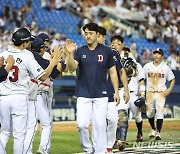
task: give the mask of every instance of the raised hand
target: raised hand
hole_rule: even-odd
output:
[[[53,54],[55,55],[51,58],[50,59],[50,63],[52,63],[55,67],[62,59],[60,51],[59,53]]]
[[[75,50],[77,46],[75,46],[77,45],[70,40],[68,38],[65,43],[65,47],[69,53],[74,53]]]

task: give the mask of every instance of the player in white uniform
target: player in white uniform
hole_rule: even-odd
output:
[[[150,139],[152,137],[156,137],[156,140],[161,140],[160,132],[162,127],[163,121],[163,116],[164,118],[163,111],[164,107],[166,98],[171,92],[175,84],[175,77],[172,71],[169,67],[169,66],[165,64],[162,62],[163,56],[163,50],[159,48],[158,48],[154,51],[153,52],[153,62],[148,63],[143,67],[145,75],[147,85],[146,90],[146,106],[147,116],[152,129],[149,135]],[[166,81],[167,79],[170,83],[169,87],[167,89],[166,85]],[[154,122],[155,116],[155,114],[157,119],[156,124],[156,128]]]
[[[141,110],[134,103],[137,99],[142,98],[144,99],[145,95],[144,75],[143,70],[141,65],[137,62],[136,61],[131,54],[130,49],[128,47],[124,47],[123,49],[124,53],[124,58],[122,59],[129,59],[133,61],[135,66],[131,65],[128,67],[134,67],[135,72],[133,74],[128,85],[128,86],[130,93],[130,100],[128,104],[129,105],[129,109],[132,113],[134,118],[135,118],[137,129],[138,129],[136,141],[142,141],[143,137],[142,130],[142,121]],[[134,59],[130,59],[130,57],[132,58]]]
[[[40,154],[42,153],[49,154],[50,152],[51,139],[52,121],[52,116],[51,112],[52,106],[51,108],[52,102],[53,92],[52,88],[53,80],[51,77],[42,82],[40,81],[38,81],[38,85],[37,100],[36,105],[37,113],[37,117],[40,121],[42,130],[41,133],[41,139],[38,151],[36,152]],[[37,36],[37,40],[33,42],[32,43],[32,49],[39,53],[39,56],[40,54],[42,58],[46,50],[38,50],[34,44],[38,40],[42,40],[38,37]],[[57,69],[58,67],[58,71],[54,77],[55,78],[60,76],[61,78],[62,72],[64,69],[65,65],[61,63],[59,63]],[[54,53],[59,52],[60,54],[60,48],[56,47],[55,47],[54,51],[53,56],[54,54]],[[43,39],[42,42],[44,45]]]
[[[24,139],[26,130],[27,120],[27,112],[28,108],[27,107],[28,103],[29,87],[30,73],[36,78],[41,80],[45,80],[50,74],[53,68],[58,62],[60,60],[60,56],[58,54],[52,61],[48,68],[44,71],[36,61],[33,56],[31,52],[25,49],[30,45],[31,32],[25,28],[21,28],[13,33],[12,40],[14,44],[13,48],[3,52],[1,55],[6,59],[10,54],[15,60],[15,64],[14,64],[5,81],[0,84],[0,89],[4,89],[1,91],[2,97],[1,95],[0,109],[2,116],[1,121],[2,119],[2,130],[0,134],[0,153],[2,154],[6,153],[5,150],[6,145],[11,134],[11,130],[13,129],[14,143],[14,154],[22,154],[24,146]]]

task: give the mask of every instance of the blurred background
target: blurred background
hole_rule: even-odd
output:
[[[108,33],[106,43],[108,46],[110,43],[110,39],[113,35],[118,34],[124,38],[124,44],[130,48],[137,61],[143,65],[152,60],[152,51],[157,48],[161,48],[164,52],[164,62],[168,64],[176,75],[176,84],[171,95],[167,98],[164,113],[166,118],[180,118],[180,0],[0,0],[0,53],[7,49],[12,45],[11,40],[11,36],[15,29],[22,27],[28,27],[34,36],[42,32],[48,33],[52,41],[51,47],[52,51],[55,45],[61,45],[63,48],[64,43],[67,38],[72,40],[79,46],[83,45],[85,42],[81,34],[81,27],[88,22],[95,22],[105,27]],[[74,121],[76,118],[76,99],[74,95],[75,91],[75,72],[73,73],[68,72],[63,75],[62,79],[56,79],[54,82],[54,87],[53,114],[54,121]]]

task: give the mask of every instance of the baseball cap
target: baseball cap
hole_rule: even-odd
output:
[[[49,41],[51,43],[52,42],[49,37],[46,33],[41,33],[39,34],[38,34],[37,38],[39,38],[43,40],[44,41]]]
[[[38,38],[35,39],[37,40],[34,40],[31,44],[31,50],[34,51],[38,52],[40,49],[45,47],[44,42],[42,39]]]
[[[164,55],[163,50],[159,48],[157,48],[157,49],[153,51],[153,54],[157,52],[163,55]]]

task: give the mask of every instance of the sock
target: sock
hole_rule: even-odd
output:
[[[142,136],[142,120],[141,122],[137,123],[139,122],[136,122],[136,125],[138,129],[138,134],[141,134]]]
[[[156,123],[158,132],[160,133],[162,127],[163,121],[163,119],[157,119],[157,122]]]
[[[149,122],[151,126],[151,128],[155,130],[156,129],[155,126],[154,121],[154,117],[152,118],[148,118]]]

